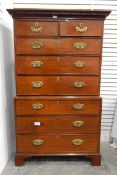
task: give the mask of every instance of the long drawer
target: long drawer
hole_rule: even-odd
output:
[[[17,153],[31,154],[43,154],[64,153],[68,153],[72,154],[79,153],[87,153],[85,152],[91,153],[95,153],[98,151],[99,141],[99,135],[97,134],[88,134],[84,135],[74,134],[50,134],[36,134],[32,135],[22,134],[17,134],[16,137],[17,149]]]
[[[16,115],[23,115],[42,114],[70,114],[91,114],[100,115],[101,109],[101,100],[100,98],[80,97],[79,98],[74,96],[62,97],[50,97],[46,96],[44,97],[31,97],[33,98],[27,97],[19,97],[15,98],[15,109]]]
[[[17,76],[17,95],[98,95],[99,93],[99,77],[97,76],[75,76]]]
[[[15,45],[16,43],[16,54],[45,54],[43,55],[51,54],[100,54],[101,52],[101,39],[96,39],[72,38],[64,38],[56,39],[34,38],[16,38]]]
[[[100,61],[101,63],[100,57],[87,57],[69,56],[29,56],[18,56],[20,55],[16,56],[16,73],[19,75],[62,75],[99,75],[100,73]]]
[[[56,115],[54,116],[32,116],[28,115],[30,116],[23,116],[17,117],[16,115],[16,132],[19,133],[33,133],[48,132],[52,132],[59,131],[66,132],[87,133],[99,133],[100,119],[99,115],[98,117],[93,116],[89,117],[81,116],[63,116],[57,117]]]

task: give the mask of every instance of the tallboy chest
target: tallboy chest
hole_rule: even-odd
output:
[[[90,158],[93,165],[100,165],[101,161],[100,148],[100,130],[101,108],[100,85],[100,76],[102,53],[102,45],[104,18],[111,12],[98,10],[97,11],[83,10],[35,10],[16,9],[7,11],[12,14],[14,21],[15,62],[16,84],[16,97],[14,98],[15,114],[16,136],[16,157],[15,161],[16,165],[24,165],[24,159],[33,156],[53,156],[62,155],[66,156],[71,155],[80,156],[86,156]]]

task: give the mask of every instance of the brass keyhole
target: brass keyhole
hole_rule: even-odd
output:
[[[80,23],[80,27],[83,27],[83,23]]]
[[[61,77],[57,76],[57,82],[61,79],[59,78]]]
[[[61,58],[59,57],[55,58],[57,59],[57,62],[59,62]]]
[[[35,26],[38,26],[39,25],[38,22],[35,22]]]
[[[59,44],[60,43],[60,39],[57,39],[57,43]]]

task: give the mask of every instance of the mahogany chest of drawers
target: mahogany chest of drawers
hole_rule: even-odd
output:
[[[93,165],[100,165],[101,160],[100,149],[100,131],[101,109],[100,84],[100,76],[102,52],[103,25],[105,17],[110,13],[110,11],[96,10],[54,10],[15,9],[7,11],[13,16],[14,22],[15,63],[16,81],[16,96],[14,100],[16,133],[16,165],[24,165],[24,159],[33,156],[51,156],[55,155],[68,156],[72,155],[77,156],[86,156],[90,158]]]

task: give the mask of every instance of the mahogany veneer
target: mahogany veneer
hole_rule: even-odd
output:
[[[81,76],[18,76],[17,78],[16,76],[17,88],[17,94],[20,95],[99,95],[99,76],[92,77],[90,76],[85,77]],[[40,87],[34,87],[33,84],[35,82],[43,82],[43,85]],[[86,84],[82,87],[78,87],[80,88],[75,87],[75,82],[78,83],[82,82]]]
[[[100,39],[96,39],[72,38],[64,38],[64,39],[60,37],[58,40],[58,38],[54,39],[49,39],[51,38],[46,39],[38,38],[17,38],[16,41],[16,54],[34,54],[39,55],[39,54],[43,55],[52,54],[53,52],[54,56],[56,54],[91,54],[100,54],[101,48],[101,41]],[[74,44],[79,42],[84,43],[88,46],[85,48],[84,49],[82,53],[82,49],[79,49],[79,50],[74,47]],[[43,45],[41,49],[36,49],[32,48],[32,44],[35,43],[42,43]]]
[[[15,9],[9,9],[8,12],[13,16],[14,22],[15,59],[16,83],[16,96],[14,99],[16,132],[16,149],[15,164],[19,166],[23,165],[26,158],[33,156],[68,156],[72,155],[77,156],[85,156],[89,157],[93,165],[99,166],[101,163],[100,146],[100,132],[101,110],[100,83],[100,74],[102,53],[103,26],[105,17],[111,12],[107,10],[67,10]]]
[[[100,57],[89,57],[73,56],[63,56],[59,57],[53,56],[32,56],[18,56],[20,55],[16,56],[16,70],[17,75],[99,75],[100,73]],[[32,64],[34,64],[34,61],[38,61],[39,60],[44,63],[43,64],[40,68],[32,67]],[[76,61],[85,62],[85,65],[83,69],[79,67],[78,69],[75,65]]]

